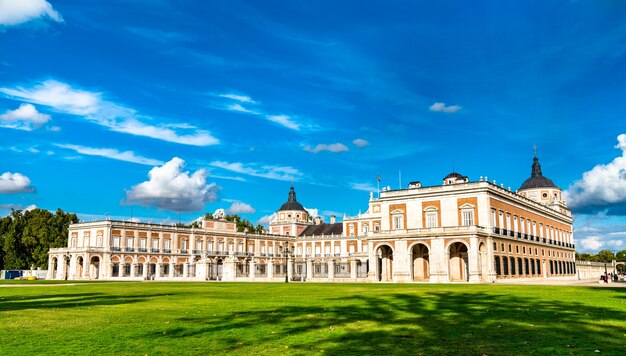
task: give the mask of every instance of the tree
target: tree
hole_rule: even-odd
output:
[[[615,256],[613,252],[609,250],[602,250],[598,252],[597,256],[598,262],[604,262],[608,263],[615,259]]]
[[[626,250],[622,250],[622,251],[617,252],[615,256],[616,260],[620,262],[626,262]]]

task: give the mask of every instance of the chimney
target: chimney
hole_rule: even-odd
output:
[[[314,225],[320,225],[322,221],[322,220],[320,216],[316,216],[314,219]]]
[[[336,216],[335,215],[331,215],[330,218],[330,224],[335,224],[336,220]]]

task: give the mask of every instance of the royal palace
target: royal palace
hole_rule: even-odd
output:
[[[489,181],[486,176],[474,181],[456,172],[448,174],[439,186],[422,186],[420,182],[411,182],[406,188],[397,190],[385,189],[376,196],[370,192],[367,211],[356,216],[346,216],[338,223],[333,215],[327,223],[309,213],[297,199],[295,189],[291,186],[287,200],[277,211],[265,234],[257,234],[237,231],[235,223],[216,218],[202,220],[198,227],[191,228],[166,225],[106,220],[70,225],[67,248],[50,249],[48,279],[95,280],[269,281],[344,282],[492,282],[505,279],[532,278],[571,278],[575,276],[575,249],[572,232],[572,217],[563,198],[561,189],[543,175],[539,161],[535,155],[530,176],[516,192]]]

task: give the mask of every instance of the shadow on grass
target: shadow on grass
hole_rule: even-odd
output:
[[[150,298],[164,296],[168,294],[162,294],[142,295],[138,296],[134,295],[117,295],[98,293],[68,293],[64,294],[56,294],[12,297],[14,296],[0,296],[0,312],[9,311],[17,311],[31,309],[68,308],[99,306],[105,306],[135,303],[144,301]]]
[[[592,306],[580,302],[568,303],[527,298],[505,293],[425,292],[420,294],[396,293],[381,296],[353,295],[327,300],[329,305],[289,305],[280,308],[235,312],[225,315],[201,317],[182,317],[177,320],[188,327],[172,326],[164,336],[160,330],[141,337],[153,337],[157,335],[169,338],[203,337],[216,338],[217,352],[247,352],[254,345],[266,350],[288,346],[288,352],[307,352],[323,350],[327,353],[337,354],[354,353],[379,354],[564,354],[600,351],[606,354],[626,354],[624,341],[626,313],[620,299],[626,291],[612,290],[620,295],[612,297],[615,305],[611,308]]]

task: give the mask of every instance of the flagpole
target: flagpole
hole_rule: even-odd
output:
[[[381,175],[377,174],[377,183],[378,197],[380,200],[380,176]]]

